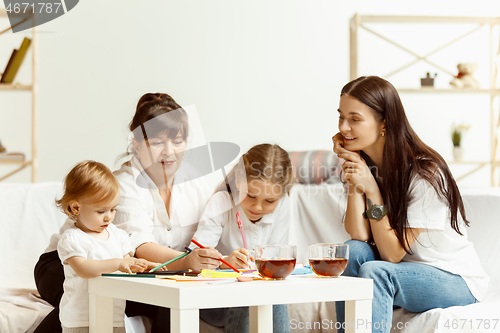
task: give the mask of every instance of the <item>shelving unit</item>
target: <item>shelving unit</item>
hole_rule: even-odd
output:
[[[485,94],[490,96],[490,121],[491,153],[488,160],[478,161],[448,162],[448,164],[462,164],[477,165],[474,169],[456,178],[458,181],[472,174],[486,166],[491,166],[491,186],[500,186],[500,181],[496,176],[496,169],[500,170],[500,163],[497,152],[499,145],[500,115],[495,113],[494,101],[500,94],[500,90],[497,84],[498,65],[495,58],[500,57],[500,44],[497,51],[493,50],[494,41],[493,30],[495,26],[500,26],[500,17],[457,17],[435,16],[379,16],[355,14],[350,21],[350,80],[358,78],[359,54],[358,48],[359,40],[359,31],[363,29],[417,58],[382,77],[387,78],[421,61],[449,74],[450,79],[456,75],[429,60],[430,56],[447,47],[485,26],[489,26],[489,44],[490,62],[489,66],[490,78],[489,89],[453,89],[417,88],[398,88],[398,93],[422,94]],[[397,24],[414,23],[422,24],[435,23],[450,23],[475,24],[474,28],[466,33],[422,56],[410,50],[366,26],[366,23],[393,23]]]
[[[24,94],[29,91],[31,98],[31,158],[27,161],[0,161],[0,165],[11,165],[15,167],[14,169],[6,174],[0,176],[0,182],[28,167],[31,167],[31,181],[36,183],[37,179],[38,156],[37,155],[37,72],[37,40],[34,26],[31,30],[31,45],[30,45],[32,57],[32,74],[31,72],[32,81],[30,85],[22,84],[15,82],[11,84],[0,83],[0,94],[11,92],[18,94]],[[4,27],[4,23],[9,21],[6,10],[4,8],[0,8],[0,23],[2,27]],[[10,31],[7,25],[7,29],[0,29],[0,35],[1,35]],[[20,15],[17,16],[23,16],[33,20],[33,16],[24,14]]]

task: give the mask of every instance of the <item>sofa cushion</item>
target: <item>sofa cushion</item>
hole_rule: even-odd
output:
[[[341,167],[340,161],[337,156],[333,151],[319,150],[315,151],[292,151],[288,153],[295,171],[297,182],[301,184],[319,184],[324,182],[331,183],[339,182],[339,178]]]
[[[289,236],[289,244],[297,245],[297,262],[308,264],[308,245],[315,243],[343,243],[350,238],[345,230],[343,222],[344,217],[347,206],[347,195],[345,191],[344,184],[340,183],[332,184],[323,183],[319,185],[295,185],[292,189],[290,195],[291,218]]]
[[[54,204],[55,199],[62,195],[62,182],[46,182],[37,184],[18,184],[0,183],[0,226],[2,230],[0,234],[0,253],[2,253],[2,266],[9,269],[1,275],[0,285],[4,288],[20,288],[35,289],[33,273],[34,267],[39,257],[48,246],[51,235],[58,232],[66,217]]]
[[[471,226],[467,228],[468,238],[473,244],[483,267],[490,277],[490,283],[487,294],[484,301],[496,300],[500,300],[500,201],[500,188],[461,188],[461,190],[467,217]]]

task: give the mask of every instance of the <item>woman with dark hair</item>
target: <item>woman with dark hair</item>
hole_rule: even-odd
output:
[[[133,245],[136,250],[136,256],[142,258],[157,258],[157,262],[165,262],[185,252],[184,247],[190,244],[205,206],[213,191],[198,176],[195,169],[183,163],[189,131],[189,124],[187,112],[168,95],[163,93],[149,93],[142,96],[138,102],[135,114],[129,126],[133,136],[128,154],[132,157],[114,173],[120,184],[121,197],[114,223],[129,233]],[[192,269],[199,272],[203,269],[213,269],[218,267],[221,255],[215,249],[195,249],[191,254],[167,266],[169,270],[176,269]]]
[[[114,223],[128,233],[138,258],[149,259],[155,258],[156,262],[165,262],[185,252],[184,247],[190,244],[207,203],[213,192],[199,176],[203,174],[201,165],[191,165],[183,160],[190,135],[190,126],[187,112],[168,95],[157,93],[143,95],[138,102],[136,112],[129,126],[133,136],[128,154],[132,157],[114,174],[119,181],[121,196]],[[200,318],[215,327],[224,327],[225,333],[248,333],[249,312],[247,306],[237,308],[207,309],[200,310]],[[196,248],[188,255],[167,266],[169,270],[188,269],[199,272],[203,269],[214,269],[219,266],[221,254],[212,247],[202,249]],[[127,302],[126,312],[127,316],[145,315],[152,320],[152,333],[170,331],[170,309],[134,302]],[[280,306],[274,315],[282,325],[278,327],[280,332],[289,332],[289,325],[283,325],[283,318],[288,319],[287,307]]]
[[[143,95],[138,102],[135,114],[129,126],[133,133],[132,146],[126,155],[131,155],[131,159],[123,164],[120,169],[114,173],[120,185],[120,201],[113,224],[129,233],[136,256],[140,258],[156,258],[156,262],[165,262],[179,255],[190,242],[208,200],[213,192],[198,176],[196,169],[182,162],[189,132],[188,114],[167,94],[156,93]],[[71,227],[75,221],[68,219],[59,232],[51,237],[49,246],[39,260],[35,268],[35,281],[41,297],[56,307],[37,328],[36,333],[53,332],[61,332],[61,325],[59,319],[59,304],[63,291],[64,274],[62,265],[57,252],[57,245],[65,230]],[[221,254],[213,248],[193,249],[189,255],[169,265],[167,269],[191,269],[198,272],[204,269],[213,269],[219,266]],[[130,316],[145,315],[152,320],[152,332],[168,332],[170,328],[170,314],[169,309],[133,302],[127,302],[126,314]],[[223,326],[226,316],[219,309],[199,311],[204,319],[212,324]]]
[[[345,216],[345,228],[352,238],[348,243],[350,247],[350,260],[343,275],[370,278],[374,280],[373,316],[372,324],[373,332],[391,332],[393,305],[415,312],[422,312],[431,309],[470,304],[481,300],[485,295],[489,278],[482,268],[472,244],[467,239],[465,226],[469,225],[460,193],[456,183],[444,159],[434,150],[422,142],[410,126],[397,90],[387,81],[374,75],[353,80],[343,87],[339,105],[339,132],[332,138],[335,152],[345,161],[342,167],[345,180],[348,184],[347,210]],[[337,302],[337,314],[338,328],[344,321],[344,302]]]

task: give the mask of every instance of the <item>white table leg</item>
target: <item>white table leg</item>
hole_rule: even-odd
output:
[[[176,309],[171,308],[171,332],[186,333],[199,333],[199,310],[197,309],[182,310]]]
[[[250,333],[273,333],[273,305],[262,305],[260,306],[253,306],[249,307],[250,315],[249,322],[250,320]]]
[[[113,329],[113,298],[111,297],[102,296],[93,294],[89,294],[89,333],[105,333],[107,332],[112,333]]]
[[[372,333],[372,300],[359,300],[355,301],[345,301],[345,317],[346,333]]]

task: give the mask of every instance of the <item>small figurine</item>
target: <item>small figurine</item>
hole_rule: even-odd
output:
[[[466,88],[479,89],[479,83],[473,76],[474,71],[477,69],[477,63],[461,63],[457,65],[459,73],[450,83],[453,87],[458,88]]]
[[[434,77],[431,77],[429,72],[427,72],[425,78],[421,78],[421,86],[424,87],[433,87],[434,85],[434,80],[437,75],[437,73],[434,74]]]

